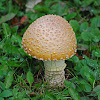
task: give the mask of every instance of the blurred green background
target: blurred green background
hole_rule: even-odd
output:
[[[43,0],[40,2],[35,0],[31,1],[19,0],[0,0],[0,100],[100,100],[100,0]],[[64,84],[64,88],[49,88],[48,84],[44,81],[44,69],[43,62],[33,58],[27,55],[23,50],[21,46],[22,37],[28,26],[34,21],[38,18],[42,16],[48,14],[54,14],[59,15],[66,19],[70,24],[72,26],[77,38],[77,51],[76,55],[66,61],[67,65],[65,70],[65,74],[66,80]],[[30,7],[25,6],[30,2],[29,6]],[[30,5],[30,4],[34,4],[35,5]]]

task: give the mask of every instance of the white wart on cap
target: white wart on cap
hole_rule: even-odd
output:
[[[72,28],[68,22],[63,18],[57,15],[46,15],[44,16],[39,18],[30,25],[23,36],[22,43],[22,45],[24,49],[24,51],[33,57],[41,60],[59,60],[63,59],[61,60],[67,59],[71,57],[75,54],[76,50],[76,39],[75,34]]]

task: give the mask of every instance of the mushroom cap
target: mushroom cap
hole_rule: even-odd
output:
[[[63,18],[57,15],[47,15],[43,16],[39,18],[30,25],[23,36],[22,41],[22,47],[23,47],[25,52],[29,54],[31,56],[40,60],[62,60],[67,59],[71,57],[75,54],[76,50],[76,43],[77,45],[75,34],[72,28],[68,22]]]

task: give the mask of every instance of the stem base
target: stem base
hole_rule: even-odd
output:
[[[57,86],[62,87],[65,79],[65,74],[64,70],[60,71],[49,71],[45,70],[45,77],[46,81],[48,81],[51,87],[52,86]]]

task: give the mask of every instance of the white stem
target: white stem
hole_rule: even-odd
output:
[[[65,60],[60,60],[56,61],[42,61],[44,62],[45,70],[52,71],[59,71],[64,70],[65,66],[66,68]]]
[[[46,81],[48,81],[51,87],[52,86],[62,86],[64,82],[65,78],[65,74],[64,69],[66,66],[65,61],[64,60],[61,60],[57,61],[44,61],[45,71],[45,77]]]

